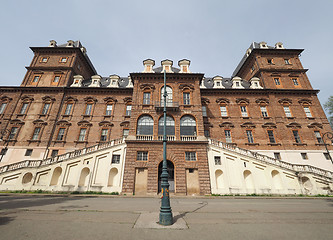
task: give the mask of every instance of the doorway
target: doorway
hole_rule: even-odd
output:
[[[168,176],[169,188],[169,192],[175,192],[174,172],[174,165],[171,161],[167,160],[167,166]],[[158,167],[158,193],[162,192],[161,191],[161,177],[162,171],[163,161],[161,161]]]

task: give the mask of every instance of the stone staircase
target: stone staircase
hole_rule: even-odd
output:
[[[327,181],[331,181],[332,183],[333,177],[333,172],[322,169],[309,165],[292,164],[284,161],[280,160],[261,154],[246,149],[240,148],[234,145],[222,142],[217,140],[211,139],[209,139],[209,144],[222,149],[225,150],[245,156],[254,158],[258,161],[266,164],[275,166],[283,169],[290,170],[296,173],[310,173],[321,177],[326,179]]]
[[[119,139],[115,139],[108,142],[102,143],[97,144],[92,146],[70,152],[43,160],[26,160],[7,165],[0,167],[0,174],[25,168],[37,168],[49,165],[51,165],[66,161],[82,156],[86,154],[94,153],[101,150],[114,146],[125,143],[125,138],[121,138]]]

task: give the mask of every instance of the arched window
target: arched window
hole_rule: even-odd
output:
[[[195,136],[196,134],[196,122],[194,118],[195,117],[189,116],[185,116],[180,119],[180,135],[186,135]]]
[[[166,90],[167,94],[166,101],[168,103],[172,102],[173,98],[173,92],[171,87],[167,86],[166,85]],[[162,105],[164,101],[163,93],[164,95],[164,87],[162,87],[161,90],[161,101]]]
[[[152,117],[151,116],[145,115],[146,116],[142,116],[138,119],[137,130],[137,135],[153,135],[153,128],[154,122]]]
[[[173,118],[169,116],[166,116],[166,135],[175,135],[175,123]],[[164,118],[163,116],[159,119],[158,128],[158,135],[163,135]]]

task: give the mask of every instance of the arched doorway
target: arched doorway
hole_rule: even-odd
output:
[[[167,160],[167,164],[168,176],[169,185],[169,190],[170,192],[174,192],[175,191],[174,174],[174,165],[171,161]],[[161,161],[158,167],[158,191],[160,194],[161,190],[161,177],[162,171],[163,161]]]

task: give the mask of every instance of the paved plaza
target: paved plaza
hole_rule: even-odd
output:
[[[274,198],[216,198],[200,197],[196,198],[174,197],[170,200],[176,224],[171,228],[156,228],[160,203],[160,199],[156,197],[84,196],[72,196],[19,195],[1,194],[0,199],[0,240],[13,239],[78,239],[82,240],[87,239],[168,239],[257,239],[303,239],[332,239],[333,233],[333,199],[287,198],[282,199]]]

